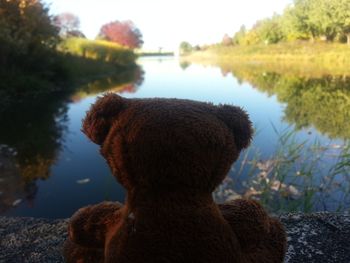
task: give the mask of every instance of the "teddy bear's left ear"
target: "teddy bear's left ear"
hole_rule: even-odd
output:
[[[92,105],[90,109],[87,113],[85,118],[83,119],[82,130],[93,142],[97,144],[102,145],[105,139],[106,138],[114,120],[118,117],[118,115],[121,111],[127,107],[127,100],[113,93],[108,93],[103,96],[98,98],[96,102]]]
[[[252,138],[253,132],[252,124],[247,113],[239,107],[227,105],[219,105],[217,111],[217,117],[223,121],[231,131],[234,137],[234,139],[239,151],[243,149],[248,147],[250,143]]]

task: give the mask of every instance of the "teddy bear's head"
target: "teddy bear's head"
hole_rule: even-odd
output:
[[[88,112],[83,122],[83,132],[94,142],[101,145],[101,152],[107,161],[118,181],[128,190],[140,188],[159,193],[199,191],[205,193],[212,192],[223,179],[228,172],[232,164],[238,157],[241,150],[249,145],[252,134],[251,124],[246,113],[238,107],[226,105],[215,106],[209,103],[178,99],[125,99],[113,93],[109,93],[98,99]]]

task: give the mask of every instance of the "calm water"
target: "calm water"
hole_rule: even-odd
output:
[[[270,183],[272,179],[261,181],[274,161],[278,140],[291,130],[298,130],[292,136],[297,142],[307,141],[308,145],[316,142],[324,157],[322,161],[328,168],[342,151],[344,143],[350,136],[349,120],[350,116],[350,79],[346,77],[322,77],[308,78],[279,74],[261,69],[249,69],[210,67],[180,63],[175,58],[143,58],[138,61],[142,70],[93,82],[80,88],[77,92],[66,97],[53,97],[49,101],[35,102],[8,111],[0,117],[1,124],[0,135],[1,154],[0,177],[0,211],[1,215],[59,218],[67,217],[80,207],[105,200],[114,200],[123,201],[125,192],[111,175],[108,167],[100,155],[98,147],[89,141],[80,131],[82,118],[98,95],[107,90],[111,90],[129,98],[138,97],[157,97],[181,98],[239,105],[248,112],[257,130],[253,144],[247,155],[251,161],[253,158],[258,169],[256,179],[249,177],[249,167],[252,163],[245,162],[241,169],[240,162],[233,168],[228,179],[216,194],[218,199],[235,195],[258,195],[262,184]],[[280,180],[276,180],[270,185],[272,197],[278,189],[286,192],[278,197],[279,203],[287,205],[282,210],[325,210],[349,209],[348,187],[349,179],[346,173],[334,179],[327,189],[323,191],[328,193],[321,202],[304,203],[310,190],[304,191],[299,186],[305,179],[288,179],[285,184]],[[311,187],[319,187],[324,183],[323,179],[315,177]],[[261,199],[268,203],[270,193],[263,192]],[[333,189],[336,183],[343,185],[341,189]],[[304,168],[300,167],[295,172],[298,176]],[[316,193],[311,199],[319,198]],[[239,172],[241,178],[235,178]]]

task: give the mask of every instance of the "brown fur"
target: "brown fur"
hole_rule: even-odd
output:
[[[93,141],[101,146],[101,153],[107,161],[115,177],[127,190],[126,204],[122,206],[118,203],[104,203],[79,210],[71,219],[69,230],[69,239],[66,243],[64,252],[67,262],[141,263],[174,262],[217,262],[224,263],[263,262],[270,263],[283,261],[286,245],[285,233],[281,224],[275,219],[270,218],[257,202],[242,199],[217,206],[212,198],[212,192],[226,176],[232,164],[238,157],[241,150],[249,145],[252,134],[251,124],[246,113],[238,107],[223,105],[215,106],[211,104],[187,100],[171,99],[125,99],[115,94],[107,94],[99,99],[91,108],[83,123],[83,132]]]

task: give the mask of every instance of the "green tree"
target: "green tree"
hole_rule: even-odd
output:
[[[232,40],[232,43],[237,44],[247,45],[263,43],[268,44],[278,43],[285,38],[284,33],[281,26],[281,17],[277,15],[272,16],[274,17],[257,21],[254,25],[251,30],[247,31],[246,30],[245,26],[241,26],[240,31],[236,32]]]
[[[242,25],[240,28],[240,30],[235,33],[232,39],[232,43],[236,45],[238,45],[242,44],[243,38],[246,36],[247,30],[245,26],[246,25]]]
[[[320,29],[319,27],[311,17],[310,19],[310,13],[312,9],[313,7],[314,9],[313,2],[315,0],[295,0],[294,3],[294,9],[290,10],[292,17],[290,17],[294,20],[293,23],[297,32],[302,35],[305,35],[313,41],[320,35]]]
[[[276,15],[271,18],[264,19],[259,22],[259,26],[254,30],[256,30],[259,37],[263,43],[268,44],[280,42],[284,37],[284,33],[281,27],[280,18],[281,17]]]
[[[348,0],[334,0],[331,2],[333,2],[335,6],[334,11],[334,17],[338,20],[336,21],[337,27],[337,29],[338,33],[343,34],[346,36],[347,40],[347,44],[350,45],[350,1]]]
[[[180,54],[187,54],[193,51],[193,47],[192,46],[189,42],[183,41],[182,43],[181,41],[179,48]]]
[[[337,19],[335,15],[336,2],[339,0],[309,0],[309,4],[310,8],[308,14],[309,19],[308,20],[310,24],[314,25],[318,32],[320,36],[323,36],[327,40],[333,40],[337,32],[337,25],[336,27]]]
[[[311,39],[313,42],[316,38],[321,37],[327,40],[333,40],[337,33],[340,21],[344,21],[344,19],[339,16],[336,11],[338,9],[345,13],[344,9],[338,7],[340,2],[337,0],[294,0],[294,5],[287,7],[283,15],[282,23],[285,34],[289,40],[298,39]],[[349,0],[343,0],[348,3],[349,3]]]
[[[52,25],[50,17],[48,13],[48,8],[43,5],[39,0],[0,0],[0,62],[2,66],[15,63],[19,64],[21,63],[20,58],[29,58],[41,52],[42,50],[53,49],[58,42],[58,32],[56,27]]]
[[[261,40],[257,32],[253,26],[253,29],[249,30],[242,39],[241,42],[242,45],[250,45],[257,44],[262,41]]]
[[[295,9],[294,6],[290,6],[285,9],[285,10],[281,20],[281,24],[286,40],[291,41],[293,41],[297,39],[308,39],[310,38],[310,34],[308,30],[307,31],[306,20],[306,16],[300,9],[298,10]]]

